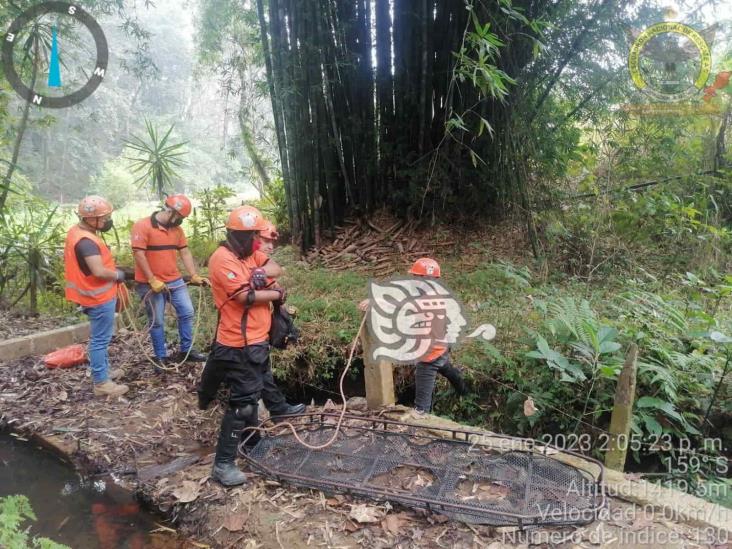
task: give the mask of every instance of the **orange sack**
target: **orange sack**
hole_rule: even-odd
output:
[[[74,344],[54,351],[44,356],[43,359],[45,366],[50,369],[61,368],[68,368],[82,364],[87,363],[86,347],[80,344]]]

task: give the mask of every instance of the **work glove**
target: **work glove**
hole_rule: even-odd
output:
[[[267,276],[265,270],[261,268],[256,268],[251,272],[250,281],[250,286],[255,290],[260,290],[264,289],[267,285]]]
[[[163,282],[154,277],[148,281],[152,291],[155,293],[159,293],[165,289],[167,285]]]
[[[190,280],[190,284],[196,286],[210,286],[210,282],[208,278],[196,274],[191,276]]]
[[[125,272],[120,268],[116,268],[116,282],[124,282],[126,278]]]
[[[134,280],[135,276],[135,269],[128,267],[117,267],[118,277],[118,281],[130,281]],[[120,271],[122,274],[122,278],[120,278]]]

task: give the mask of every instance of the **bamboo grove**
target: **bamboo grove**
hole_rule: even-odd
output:
[[[577,134],[572,127],[573,119],[609,97],[623,60],[606,56],[625,47],[621,20],[614,0],[583,3],[542,0],[498,1],[458,0],[256,0],[294,244],[303,249],[320,243],[322,231],[330,230],[347,215],[366,213],[385,206],[400,216],[434,221],[438,216],[451,215],[466,218],[501,215],[512,210],[525,214],[532,235],[531,212],[547,176],[564,168],[563,152],[576,143]],[[564,79],[572,78],[572,85],[558,92]]]

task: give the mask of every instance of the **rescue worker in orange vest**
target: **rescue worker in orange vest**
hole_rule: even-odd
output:
[[[271,417],[300,414],[304,412],[307,407],[303,404],[290,405],[287,401],[271,375],[263,377],[262,400]],[[207,409],[209,403],[215,399],[220,384],[223,380],[223,372],[214,367],[216,361],[209,360],[204,368],[198,388],[199,408],[203,410]],[[279,236],[275,227],[270,221],[265,220],[263,229],[259,231],[260,246],[259,251],[269,257],[274,249],[274,243]],[[273,285],[275,281],[268,281],[267,288]]]
[[[168,360],[200,362],[206,360],[206,356],[192,348],[194,309],[187,287],[177,266],[177,258],[179,254],[185,268],[191,276],[190,283],[194,285],[209,285],[208,279],[198,275],[192,255],[187,246],[187,239],[180,225],[193,209],[190,200],[180,193],[166,197],[163,209],[155,212],[149,217],[136,221],[131,232],[131,244],[135,261],[135,277],[137,293],[145,303],[147,313],[151,323],[150,334],[157,364],[164,366]],[[171,303],[176,312],[180,342],[178,356],[168,357],[164,329],[164,313],[167,300]]]
[[[440,327],[437,323],[433,323],[433,341],[428,352],[417,364],[415,370],[415,409],[418,414],[430,413],[432,406],[432,397],[438,372],[450,382],[457,394],[461,396],[467,392],[467,387],[460,371],[451,364],[448,347],[438,341],[444,337],[444,326]],[[441,278],[441,268],[436,260],[429,258],[419,258],[412,266],[408,272],[415,276]],[[366,299],[359,304],[359,309],[364,312],[368,310],[370,300]]]
[[[87,350],[91,369],[95,396],[118,396],[127,392],[129,387],[113,382],[124,374],[121,369],[110,370],[108,348],[114,334],[115,316],[115,309],[117,301],[117,285],[123,282],[126,277],[125,271],[117,268],[110,250],[98,234],[109,231],[113,224],[111,217],[113,208],[110,202],[100,196],[86,196],[79,204],[77,214],[80,222],[69,229],[65,242],[64,259],[66,287],[65,292],[66,299],[80,305],[90,321],[90,338]]]
[[[269,279],[275,279],[282,275],[282,268],[258,249],[261,244],[258,232],[265,228],[263,216],[255,207],[241,206],[231,212],[226,223],[227,237],[209,259],[209,269],[214,300],[219,313],[219,323],[207,366],[215,369],[222,374],[230,390],[229,406],[222,420],[211,478],[226,486],[242,485],[247,478],[235,465],[238,444],[242,435],[250,445],[258,441],[258,433],[247,429],[258,425],[258,403],[265,383],[272,380],[269,353],[269,332],[271,324],[270,302],[285,301],[286,293],[283,288],[265,289]]]

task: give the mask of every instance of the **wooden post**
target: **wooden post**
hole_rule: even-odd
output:
[[[630,347],[622,370],[618,379],[610,426],[610,434],[609,447],[605,457],[605,463],[606,467],[623,472],[628,449],[630,445],[630,433],[633,414],[633,407],[635,398],[638,348],[634,342]]]
[[[395,396],[393,374],[393,365],[391,362],[381,359],[374,361],[372,358],[372,351],[376,343],[373,335],[370,330],[370,324],[367,318],[362,333],[362,340],[363,352],[365,385],[367,405],[369,409],[376,409],[386,406],[393,405],[396,401]]]

